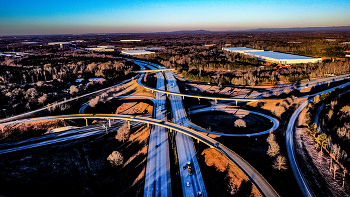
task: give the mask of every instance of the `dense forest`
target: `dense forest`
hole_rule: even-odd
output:
[[[143,59],[176,69],[179,75],[189,79],[210,83],[241,85],[273,84],[298,81],[346,73],[350,72],[350,61],[345,58],[346,50],[350,50],[350,33],[345,31],[335,32],[328,31],[302,32],[188,32],[147,34],[66,35],[1,37],[0,42],[0,92],[2,99],[0,116],[9,116],[18,112],[33,109],[66,96],[73,96],[100,86],[105,86],[130,76],[133,65],[120,52],[124,50],[142,49],[156,51],[154,55],[143,55],[136,57],[126,57]],[[274,65],[266,65],[254,58],[240,54],[231,53],[223,51],[222,47],[249,47],[258,49],[278,51],[295,54],[321,57],[326,61],[316,64],[302,64],[294,65],[289,68],[278,68]],[[86,47],[101,46],[114,46],[115,51],[110,53],[98,53],[85,50]],[[24,52],[29,54],[20,57],[16,56],[4,56],[4,52]],[[70,45],[60,45],[50,46],[48,42],[71,41]],[[122,39],[137,39],[141,42],[121,42]],[[97,81],[89,81],[88,78],[102,78]],[[84,79],[80,84],[74,81],[79,78]]]

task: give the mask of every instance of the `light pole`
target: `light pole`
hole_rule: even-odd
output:
[[[107,128],[103,123],[102,127],[105,128],[106,132],[107,135],[108,133]]]

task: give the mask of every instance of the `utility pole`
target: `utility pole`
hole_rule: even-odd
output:
[[[107,135],[108,133],[107,128],[103,123],[102,127],[105,128],[106,132]]]

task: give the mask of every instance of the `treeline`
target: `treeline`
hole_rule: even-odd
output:
[[[313,102],[309,103],[307,107],[306,122],[308,125],[308,129],[309,133],[314,139],[318,147],[327,151],[334,160],[340,164],[344,169],[349,169],[350,165],[350,162],[348,157],[348,153],[350,153],[350,138],[346,137],[349,136],[346,125],[347,127],[350,122],[350,106],[343,107],[350,102],[346,101],[345,95],[339,97],[341,91],[337,89],[334,91],[315,96]],[[321,127],[321,131],[319,131],[318,127],[313,121],[315,113],[322,103],[327,103],[323,115],[319,117],[322,121]],[[335,166],[330,166],[331,169]]]
[[[215,83],[221,84],[244,85],[252,85],[271,84],[275,84],[279,82],[296,82],[313,78],[318,78],[325,77],[332,74],[337,75],[348,73],[350,72],[350,61],[342,62],[338,61],[338,62],[325,63],[309,64],[302,64],[293,66],[289,68],[282,68],[274,69],[270,67],[262,68],[256,67],[247,71],[243,71],[238,69],[234,71],[218,72],[208,72],[195,69],[188,71],[185,70],[180,73],[186,78],[202,82]]]
[[[31,110],[41,107],[65,97],[78,95],[88,91],[92,91],[128,77],[132,68],[132,64],[128,63],[124,60],[97,54],[77,54],[69,52],[64,56],[56,55],[31,57],[10,61],[7,58],[0,62],[1,67],[0,74],[0,94],[2,101],[0,104],[0,117],[5,117]],[[70,107],[68,105],[56,106],[56,109],[65,110]],[[93,77],[97,77],[102,78],[96,81],[90,81],[86,79]],[[83,82],[77,83],[74,81],[78,78],[83,78]]]
[[[64,56],[58,54],[54,54],[46,56],[36,56],[20,59],[16,59],[6,58],[0,61],[1,70],[0,73],[0,84],[16,83],[19,84],[35,83],[39,81],[57,80],[67,82],[71,82],[78,78],[102,77],[111,80],[115,80],[119,77],[128,74],[131,70],[131,64],[127,64],[125,60],[115,58],[97,54],[76,54],[68,51]]]
[[[248,37],[244,35],[225,34],[227,37],[221,35],[217,37],[203,36],[198,42],[195,38],[191,41],[187,40],[181,45],[177,42],[168,41],[165,49],[160,51],[155,54],[139,56],[139,58],[146,59],[155,63],[161,64],[168,68],[175,68],[179,73],[183,73],[191,79],[203,82],[210,82],[240,85],[274,84],[280,82],[295,82],[308,79],[324,77],[330,74],[343,74],[349,72],[349,60],[330,62],[326,63],[293,65],[289,68],[278,69],[275,65],[265,66],[255,58],[237,53],[233,53],[221,50],[225,47],[224,43],[232,43],[229,47],[250,47],[260,49],[292,53],[302,55],[338,57],[345,57],[344,51],[350,49],[350,45],[341,43],[342,40],[331,42],[326,40],[328,34],[313,36],[308,36],[305,34],[296,34],[292,33],[288,36],[278,33],[274,36],[264,33],[260,34],[254,33],[250,33]],[[338,51],[342,55],[322,54],[324,50]],[[205,40],[206,44],[211,42],[216,45],[202,46],[199,42]],[[186,38],[179,36],[179,40]],[[324,45],[329,48],[324,49]],[[220,77],[217,77],[218,73]]]

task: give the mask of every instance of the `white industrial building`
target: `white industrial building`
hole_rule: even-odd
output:
[[[97,47],[92,47],[90,48],[85,48],[85,50],[99,52],[112,52],[115,50],[113,48],[109,48]]]
[[[322,61],[322,58],[311,57],[296,55],[285,53],[269,51],[267,51],[256,49],[242,47],[238,48],[224,48],[222,49],[231,52],[241,53],[247,55],[258,58],[258,60],[268,63],[287,64],[287,65],[291,64],[306,63],[317,63]]]
[[[311,57],[296,55],[284,53],[269,51],[264,51],[260,52],[249,52],[245,54],[258,58],[258,60],[270,63],[290,64],[307,63],[315,63],[322,62],[322,58]]]
[[[255,49],[243,47],[235,47],[233,48],[222,48],[222,50],[227,50],[225,51],[240,53],[252,52],[265,51],[263,50]]]
[[[134,56],[135,55],[141,55],[150,54],[154,54],[155,52],[143,50],[130,50],[128,51],[123,51],[121,52],[122,54]]]

